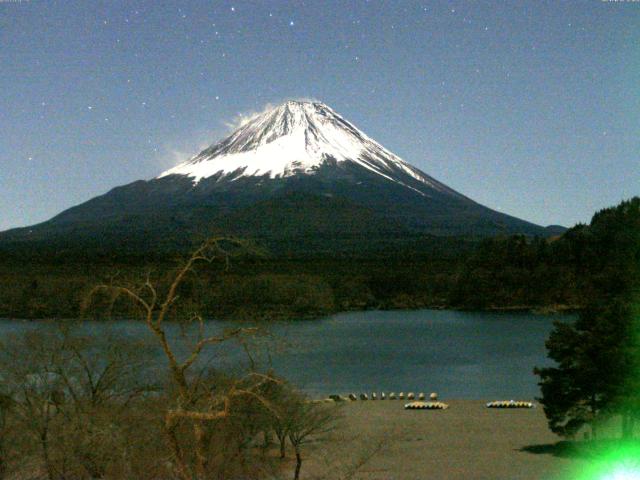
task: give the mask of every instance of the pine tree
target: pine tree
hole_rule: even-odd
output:
[[[597,432],[597,420],[610,415],[621,415],[623,420],[623,436],[631,437],[640,411],[640,198],[635,198],[614,208],[601,211],[594,216],[590,226],[574,239],[566,240],[579,242],[586,264],[582,266],[586,275],[585,290],[586,304],[575,323],[557,322],[546,344],[549,357],[557,363],[554,367],[534,369],[535,373],[540,376],[541,399],[551,430],[564,436],[572,436],[585,424],[591,424],[595,436]]]

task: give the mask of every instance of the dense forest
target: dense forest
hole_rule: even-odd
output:
[[[255,240],[250,248],[234,253],[225,265],[213,264],[200,269],[181,285],[181,304],[183,309],[201,312],[208,317],[225,318],[310,318],[340,311],[372,309],[443,308],[474,309],[532,309],[542,311],[554,311],[581,308],[588,293],[584,281],[601,252],[589,242],[595,231],[606,227],[609,217],[605,210],[595,214],[589,226],[580,224],[553,238],[509,236],[484,239],[427,237],[375,245],[367,244],[366,248],[336,249],[335,255],[325,252],[305,253],[305,249],[293,249],[286,245]],[[0,318],[75,318],[82,314],[83,301],[95,284],[114,282],[140,286],[148,275],[160,285],[173,275],[175,267],[186,254],[186,247],[177,252],[130,251],[94,252],[77,247],[55,247],[43,245],[32,249],[3,247],[0,251]],[[115,304],[113,314],[125,316],[131,314],[127,306]],[[627,204],[635,206],[640,200],[635,198]]]
[[[620,432],[623,440],[633,439],[640,421],[640,199],[635,198],[616,207],[604,210],[595,215],[588,229],[583,229],[574,241],[579,240],[582,280],[585,301],[576,321],[556,321],[546,344],[549,356],[554,365],[534,370],[540,376],[541,400],[551,431],[569,438],[575,437],[586,425],[590,425],[590,436],[595,439],[604,425],[613,418],[620,417]],[[638,457],[640,444],[631,444],[634,459]]]

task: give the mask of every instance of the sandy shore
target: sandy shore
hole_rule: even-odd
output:
[[[543,411],[539,406],[533,409],[486,409],[484,401],[446,401],[451,407],[445,411],[403,410],[404,400],[369,401],[344,402],[342,427],[333,434],[334,438],[315,448],[304,478],[405,479],[525,479],[556,479],[571,478],[570,472],[580,467],[579,460],[560,458],[547,453],[534,453],[524,450],[528,447],[553,444],[561,439],[548,430]]]

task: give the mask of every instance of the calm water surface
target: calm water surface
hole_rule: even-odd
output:
[[[419,310],[415,311],[371,311],[339,314],[321,320],[271,323],[268,327],[270,337],[258,339],[255,359],[264,365],[271,364],[276,371],[315,397],[335,393],[383,391],[439,392],[442,398],[488,399],[493,398],[532,398],[539,395],[536,376],[532,373],[533,366],[549,365],[544,344],[556,317],[524,313],[497,313]],[[112,330],[137,338],[147,336],[146,326],[136,321],[87,322],[81,327],[90,334],[100,335]],[[0,335],[41,328],[55,328],[51,323],[4,320],[0,322]],[[247,358],[242,349],[228,345],[214,351],[216,359],[230,365],[236,365]],[[232,322],[212,322],[207,323],[208,333],[239,325]],[[173,341],[181,345],[188,340],[181,338],[177,325],[169,325]]]

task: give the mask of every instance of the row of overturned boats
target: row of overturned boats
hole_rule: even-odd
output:
[[[328,396],[327,401],[337,402],[352,401],[385,400],[402,400],[406,399],[412,401],[403,405],[406,410],[444,410],[450,407],[449,405],[438,400],[438,394],[434,392],[429,395],[429,401],[426,400],[426,395],[423,393],[416,394],[412,392],[407,393],[405,397],[404,391],[397,394],[393,391],[387,395],[384,391],[378,395],[375,391],[369,395],[368,393],[361,393],[358,397],[355,393],[351,393],[346,397],[336,394]],[[497,400],[486,403],[486,408],[499,409],[530,409],[535,407],[535,403],[528,401],[517,401],[513,400]]]

